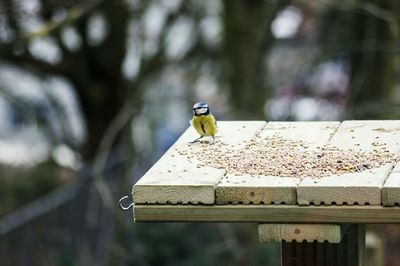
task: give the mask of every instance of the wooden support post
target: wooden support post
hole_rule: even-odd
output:
[[[282,241],[282,251],[281,255],[282,259],[282,266],[360,266],[364,265],[365,235],[365,226],[361,224],[350,224],[352,225],[347,225],[340,243],[336,244],[326,242],[322,243],[315,241],[312,244],[305,241],[299,242],[294,241],[290,242]]]

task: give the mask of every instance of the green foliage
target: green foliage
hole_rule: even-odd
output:
[[[70,250],[65,249],[61,249],[59,252],[58,256],[57,260],[58,259],[57,265],[60,266],[71,266],[75,265],[73,257],[73,255]]]

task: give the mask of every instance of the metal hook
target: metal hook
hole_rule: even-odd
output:
[[[128,207],[124,207],[122,203],[122,201],[126,199],[127,198],[129,197],[127,196],[122,197],[119,201],[119,206],[123,211],[127,211],[133,207],[134,203],[131,203]]]

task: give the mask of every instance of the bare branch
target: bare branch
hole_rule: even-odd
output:
[[[64,68],[63,63],[57,64],[51,64],[36,58],[27,51],[17,54],[14,53],[14,47],[10,44],[6,45],[1,45],[0,50],[1,60],[7,61],[11,63],[24,65],[29,67],[33,67],[45,72],[58,74],[65,75],[68,68]]]
[[[86,15],[97,7],[104,1],[102,0],[95,0],[91,1],[85,1],[79,5],[73,7],[69,9],[65,18],[59,21],[51,21],[37,30],[29,33],[21,38],[26,42],[32,41],[33,39],[45,37],[67,25],[77,21]]]
[[[346,12],[350,12],[355,11],[358,9],[363,11],[369,14],[386,21],[390,23],[396,23],[396,14],[375,4],[370,1],[356,1],[355,5],[349,4],[344,5],[336,4],[334,4],[338,2],[327,0],[322,0],[318,3],[321,3],[332,8],[342,11]]]
[[[0,235],[3,235],[28,222],[35,219],[59,206],[60,206],[76,197],[78,191],[76,185],[69,185],[54,191],[47,195],[32,202],[20,209],[12,213],[0,220]]]
[[[132,102],[128,99],[124,105],[114,119],[112,120],[103,136],[93,163],[92,171],[91,175],[94,179],[94,183],[102,199],[104,204],[108,207],[112,207],[114,203],[111,191],[105,183],[103,174],[106,167],[107,162],[110,153],[112,149],[113,145],[119,134],[128,123],[138,110],[134,106]]]

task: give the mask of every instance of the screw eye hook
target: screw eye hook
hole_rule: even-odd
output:
[[[127,211],[133,207],[134,203],[132,203],[128,206],[127,207],[123,206],[123,201],[129,197],[127,196],[122,197],[119,201],[119,207],[122,209],[120,210]]]

